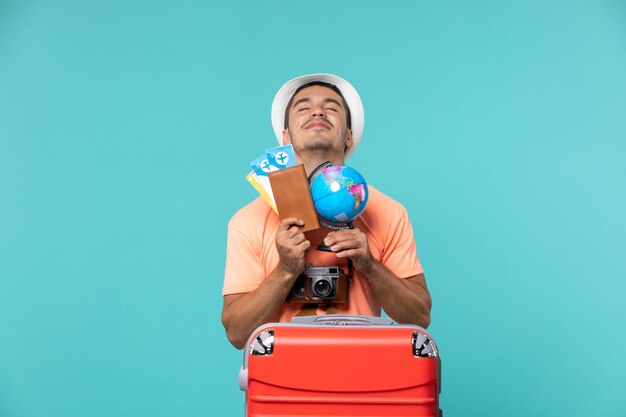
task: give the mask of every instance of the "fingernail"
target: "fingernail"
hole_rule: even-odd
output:
[[[333,251],[333,252],[337,250],[337,247],[335,246],[333,246],[329,248]]]
[[[324,240],[324,244],[328,246],[332,243],[330,239],[329,238],[325,238]]]

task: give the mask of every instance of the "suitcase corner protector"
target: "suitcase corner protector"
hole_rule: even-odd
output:
[[[248,385],[248,369],[243,366],[240,369],[239,373],[238,380],[239,387],[241,391],[247,391]]]

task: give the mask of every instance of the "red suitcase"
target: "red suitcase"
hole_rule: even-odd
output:
[[[292,323],[270,323],[257,328],[248,341],[244,353],[244,363],[239,376],[239,387],[246,392],[246,417],[261,417],[368,416],[441,416],[438,401],[440,389],[440,360],[436,344],[428,333],[420,326],[392,324],[391,319],[361,316],[328,315],[320,316],[296,317]]]

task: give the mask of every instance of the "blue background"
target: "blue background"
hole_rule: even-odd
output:
[[[287,79],[311,72],[333,72],[350,80],[360,92],[367,113],[363,142],[350,162],[372,184],[403,203],[409,211],[434,304],[430,330],[440,345],[444,363],[441,402],[447,416],[626,416],[625,250],[626,246],[626,3],[622,1],[317,1],[192,2],[173,1],[0,1],[0,416],[242,416],[244,399],[236,384],[242,355],[227,343],[220,320],[227,219],[256,195],[244,178],[250,160],[275,143],[269,117],[272,96]]]

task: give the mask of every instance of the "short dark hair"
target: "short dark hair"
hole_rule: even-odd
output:
[[[289,112],[291,107],[293,103],[293,98],[302,90],[309,87],[316,86],[322,86],[330,89],[336,92],[340,96],[345,109],[346,109],[347,125],[348,129],[351,129],[351,118],[350,109],[341,92],[335,85],[328,83],[320,81],[313,81],[299,87],[293,94],[290,99],[287,105],[285,110],[284,123],[284,128],[287,129],[288,127]]]

